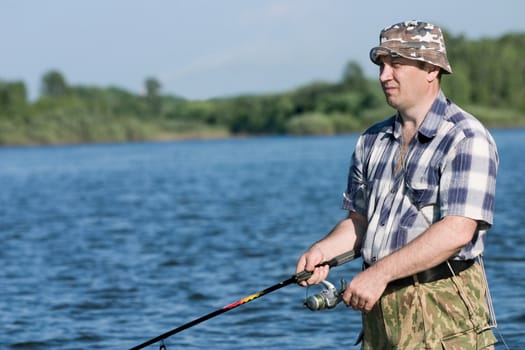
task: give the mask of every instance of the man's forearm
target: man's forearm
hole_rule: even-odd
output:
[[[438,265],[458,252],[461,248],[472,240],[477,228],[477,222],[468,218],[456,216],[449,216],[440,221],[435,223],[420,236],[402,248],[378,261],[373,268],[377,269],[390,281],[409,276]]]
[[[324,238],[317,242],[312,247],[322,250],[325,259],[330,259],[336,256],[351,250],[356,250],[360,249],[367,226],[367,221],[365,217],[352,211],[347,218],[339,222]]]

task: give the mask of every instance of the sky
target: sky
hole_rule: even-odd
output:
[[[143,93],[145,80],[151,77],[160,81],[163,94],[176,95],[193,100],[249,94],[281,93],[315,81],[338,81],[342,76],[345,65],[351,61],[357,62],[369,77],[377,77],[377,68],[369,61],[368,54],[371,47],[377,44],[380,30],[389,25],[411,19],[425,20],[441,26],[453,35],[463,35],[469,39],[496,38],[511,32],[525,33],[525,0],[480,1],[476,0],[406,1],[328,0],[34,0],[0,0],[0,81],[24,81],[31,99],[39,97],[41,77],[50,70],[59,70],[68,84],[101,87],[116,86],[135,93]]]

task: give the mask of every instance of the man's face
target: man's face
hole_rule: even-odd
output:
[[[418,104],[421,100],[421,98],[428,88],[428,82],[427,78],[429,73],[423,62],[407,59],[399,56],[395,57],[386,55],[380,58],[380,74],[379,78],[388,104],[401,112],[407,111]]]

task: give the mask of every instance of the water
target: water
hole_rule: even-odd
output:
[[[328,231],[346,214],[340,208],[350,156],[356,136],[260,138],[232,140],[80,146],[13,148],[0,148],[0,231],[2,239],[0,246],[0,349],[126,349],[290,277],[299,254]],[[360,331],[360,315],[340,305],[334,310],[314,313],[301,307],[306,290],[293,284],[173,336],[166,341],[167,348],[208,349],[314,349],[351,346]],[[525,348],[524,256],[525,230],[523,175],[525,171],[525,130],[496,130],[494,135],[499,145],[501,164],[498,185],[496,223],[489,236],[486,263],[500,330],[511,349]],[[331,280],[348,277],[359,270],[359,261],[333,270]],[[147,348],[159,349],[157,344]]]

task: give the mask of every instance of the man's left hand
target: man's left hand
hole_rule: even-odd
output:
[[[373,266],[356,275],[347,287],[343,295],[343,300],[347,306],[351,307],[355,310],[360,310],[368,313],[378,301],[385,290],[389,281],[384,277],[380,271]]]

